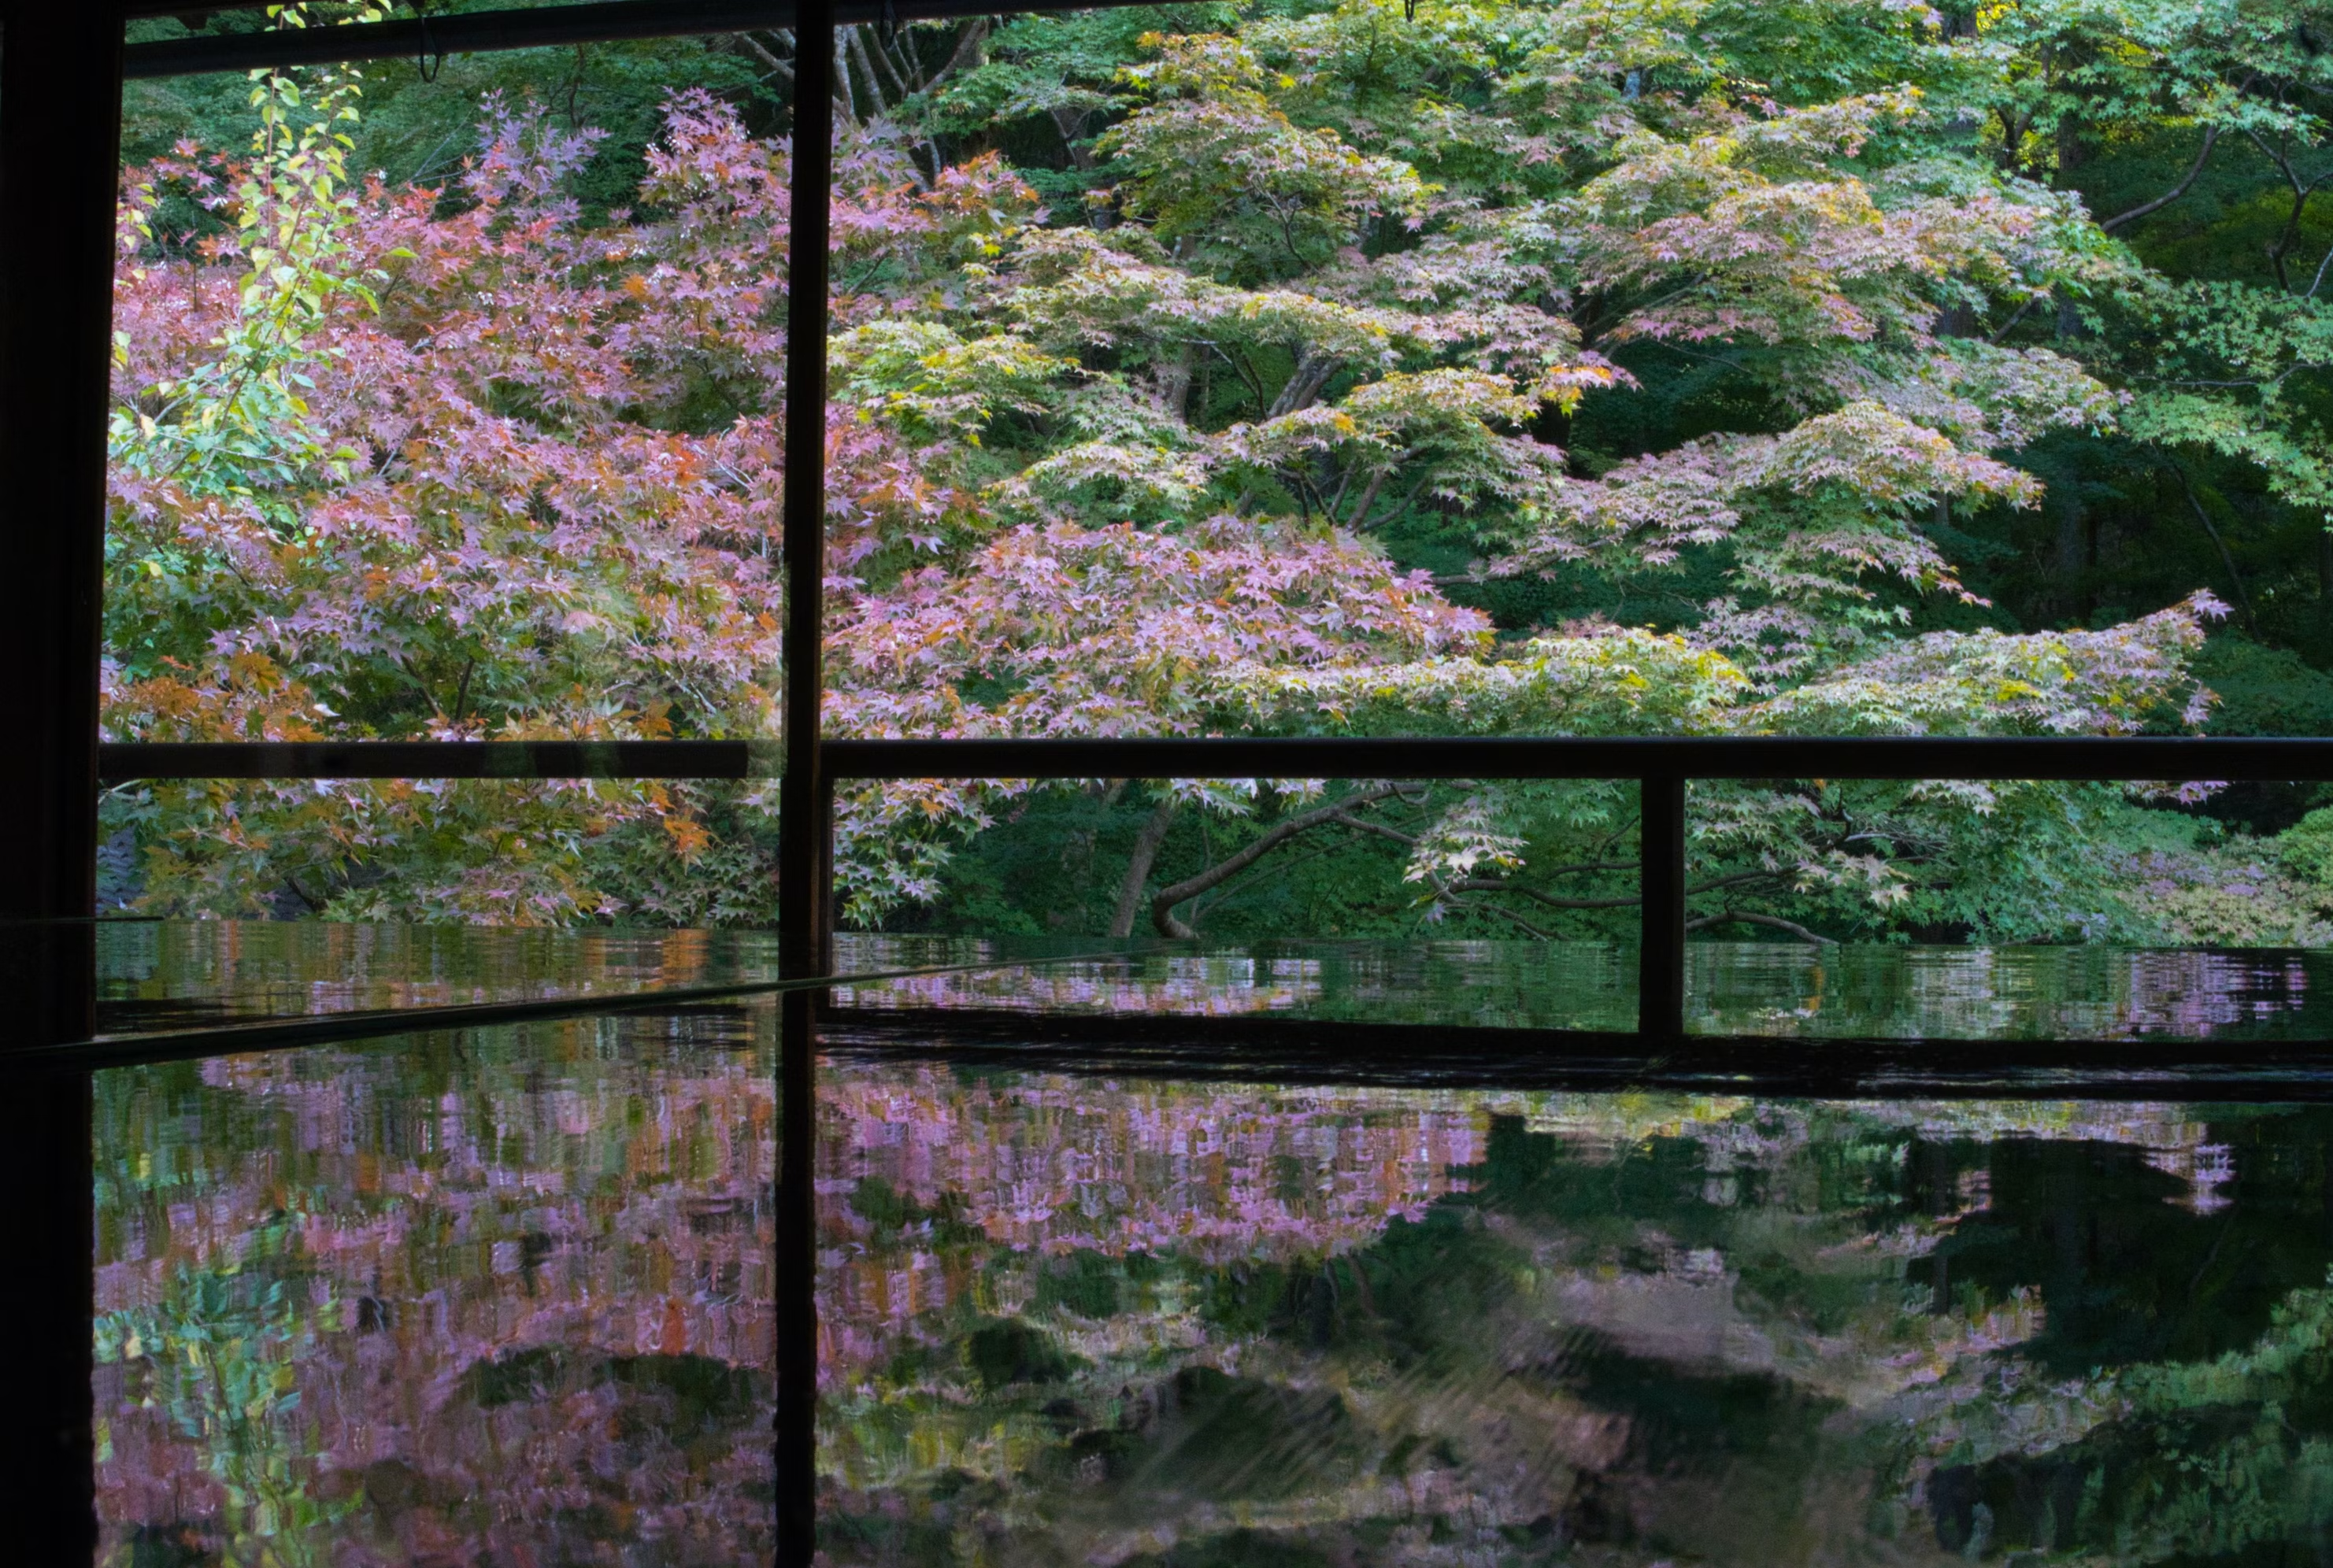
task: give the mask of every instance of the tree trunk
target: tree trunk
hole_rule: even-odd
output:
[[[2076,115],[2069,111],[2062,114],[2058,123],[2055,139],[2057,187],[2062,189],[2073,188],[2070,177],[2087,161],[2087,149],[2082,140],[2080,121]]]
[[[935,83],[962,71],[967,72],[987,63],[987,46],[990,32],[990,20],[985,17],[977,17],[965,24],[950,58],[932,80]]]
[[[1051,111],[1051,117],[1062,140],[1065,151],[1075,167],[1081,171],[1090,171],[1096,167],[1096,157],[1091,144],[1080,139],[1090,118],[1090,110],[1074,108],[1056,108]]]
[[[2055,571],[2060,584],[2056,598],[2064,613],[2069,616],[2076,614],[2082,600],[2088,565],[2088,544],[2083,507],[2070,503],[2058,510],[2055,548]]]
[[[1274,418],[1302,410],[1311,405],[1341,363],[1340,357],[1307,351],[1301,358],[1294,372],[1280,391],[1266,414],[1265,418]]]
[[[1117,900],[1108,935],[1115,939],[1129,937],[1141,907],[1142,896],[1157,854],[1177,814],[1177,804],[1170,799],[1162,801],[1138,832]]]
[[[1162,405],[1177,422],[1187,419],[1188,397],[1194,378],[1195,356],[1189,345],[1182,345],[1169,357],[1157,361],[1152,374]]]

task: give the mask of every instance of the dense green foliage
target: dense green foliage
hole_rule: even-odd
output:
[[[1853,0],[1273,3],[846,28],[831,343],[831,724],[840,733],[2117,733],[2183,727],[2321,733],[2333,633],[2324,178],[2333,22],[2305,4],[2018,4],[1971,13]],[[139,90],[123,236],[108,724],[128,735],[773,734],[778,591],[769,564],[782,359],[785,34],[751,34],[372,72]],[[845,798],[838,866],[849,919],[896,927],[1249,932],[1598,933],[1628,921],[1633,798],[1608,786],[1100,780],[1086,788],[897,786]],[[2333,902],[2307,793],[1793,782],[1695,790],[1696,927],[1821,936],[2317,942]],[[302,787],[132,790],[111,801],[130,865],[119,892],[157,908],[500,919],[766,920],[773,790]]]

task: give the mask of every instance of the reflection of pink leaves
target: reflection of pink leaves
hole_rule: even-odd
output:
[[[676,1541],[720,1541],[723,1556],[767,1535],[754,1482],[767,1474],[766,1411],[739,1410],[733,1442],[678,1449],[612,1425],[626,1393],[602,1371],[609,1357],[696,1355],[767,1377],[771,1326],[769,1183],[774,1168],[773,1085],[746,1057],[713,1075],[668,1067],[655,1052],[535,1073],[523,1090],[484,1066],[479,1099],[422,1089],[381,1069],[389,1057],[326,1052],[206,1062],[206,1103],[222,1115],[258,1117],[273,1134],[237,1153],[208,1120],[148,1125],[111,1158],[160,1152],[171,1171],[148,1221],[125,1210],[96,1267],[98,1310],[147,1316],[166,1310],[190,1275],[293,1278],[289,1365],[300,1401],[273,1433],[292,1486],[315,1498],[343,1496],[382,1464],[414,1475],[418,1507],[407,1522],[460,1559],[529,1561],[562,1511],[617,1503],[639,1532]],[[97,1476],[108,1526],[223,1515],[222,1439],[178,1429],[166,1406],[141,1402],[129,1379],[152,1375],[116,1360],[100,1364],[97,1394],[113,1444]],[[481,1364],[547,1352],[545,1394],[482,1407],[473,1380]],[[335,1563],[376,1561],[324,1523]],[[493,1496],[496,1506],[471,1518],[430,1498]],[[425,1154],[394,1152],[383,1127],[410,1127]],[[221,1348],[226,1356],[264,1353],[256,1338]],[[282,1161],[293,1150],[301,1176],[287,1188]]]
[[[870,1229],[846,1201],[862,1178],[879,1178],[927,1210],[948,1200],[997,1247],[1021,1252],[1161,1253],[1207,1260],[1313,1258],[1373,1241],[1394,1216],[1411,1218],[1456,1184],[1451,1170],[1480,1160],[1480,1122],[1472,1109],[1441,1094],[1396,1091],[1276,1091],[1170,1085],[1112,1085],[1045,1076],[969,1082],[942,1068],[901,1068],[833,1079],[821,1102],[821,1225],[830,1241],[831,1309],[852,1335],[837,1375],[856,1376],[922,1316],[969,1302],[977,1272],[946,1265],[908,1237],[869,1252]]]

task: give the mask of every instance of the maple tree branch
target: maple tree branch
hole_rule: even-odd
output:
[[[1402,499],[1385,515],[1373,521],[1377,523],[1387,522],[1414,503],[1428,482],[1430,474],[1421,476]],[[1356,531],[1361,531],[1373,522],[1364,512],[1358,512],[1348,526]]]
[[[2264,247],[2280,286],[2288,294],[2292,291],[2284,261],[2297,240],[2306,208],[2314,195],[2333,175],[2333,170],[2304,182],[2284,147],[2273,147],[2256,130],[2247,130],[2248,139],[2281,173],[2294,197],[2286,223],[2276,240]]]
[[[780,76],[787,82],[792,82],[794,75],[792,66],[748,33],[741,33],[734,36],[773,74]]]
[[[1211,342],[1209,346],[1231,367],[1251,395],[1259,410],[1269,406],[1261,381],[1243,355],[1236,355]]]
[[[1635,907],[1643,902],[1640,894],[1599,898],[1574,898],[1553,894],[1527,885],[1493,878],[1462,878],[1445,884],[1454,892],[1516,893],[1549,907],[1562,909],[1594,909]],[[1734,874],[1691,884],[1686,890],[1689,895],[1772,877],[1775,874],[1762,870]],[[1593,862],[1555,868],[1548,875],[1560,875],[1593,869],[1630,870],[1638,868],[1637,861],[1619,862]]]
[[[1403,833],[1387,825],[1340,813],[1334,820],[1365,833],[1377,835],[1404,845],[1414,846],[1417,842],[1417,836]]]
[[[295,873],[287,871],[284,876],[284,885],[295,895],[312,915],[322,915],[326,903],[309,893],[301,884]]]
[[[876,47],[870,49],[866,41],[866,26],[854,24],[848,27],[851,41],[871,81],[879,77],[888,79],[880,85],[888,88],[894,107],[910,95],[910,90],[878,42]]]
[[[1512,910],[1499,904],[1468,901],[1452,904],[1453,908],[1473,912],[1486,912],[1499,915],[1518,925],[1535,938],[1543,941],[1558,940],[1554,933],[1539,927]]]
[[[2257,637],[2257,626],[2246,585],[2237,569],[2232,554],[2193,487],[2182,464],[2173,464],[2172,468],[2191,507],[2219,553],[2234,589],[2248,633]]]
[[[1215,890],[1213,897],[1204,905],[1206,912],[1215,912],[1232,903],[1269,870],[1275,875],[1284,877],[1294,868],[1350,847],[1359,843],[1362,835],[1356,833],[1336,840],[1319,844],[1301,854],[1276,859],[1268,868],[1261,864]],[[1344,824],[1358,829],[1368,829],[1372,826],[1356,818],[1348,818]]]
[[[1998,346],[2011,330],[2018,325],[2040,300],[2048,296],[2041,294],[2036,294],[2029,297],[1987,340],[1990,346]]]
[[[1269,406],[1265,418],[1275,418],[1297,412],[1310,406],[1343,362],[1341,356],[1308,352],[1300,356],[1296,368]]]
[[[2110,233],[2124,225],[2151,214],[2180,199],[2197,178],[2210,159],[2219,135],[2219,127],[2212,126],[2206,128],[2202,146],[2194,161],[2186,173],[2170,190],[2159,196],[2100,223],[2098,226],[2104,232]]]
[[[936,85],[964,67],[981,64],[991,25],[990,18],[977,16],[965,24],[948,60],[925,85],[926,89]]]
[[[852,83],[844,30],[837,30],[833,38],[832,87],[834,101],[847,120],[857,123],[860,117]]]
[[[1689,932],[1729,922],[1738,922],[1785,931],[1813,945],[1838,945],[1836,939],[1824,936],[1798,923],[1775,915],[1728,909],[1708,916],[1701,917],[1687,922],[1685,929]]]
[[[1287,841],[1317,827],[1334,822],[1352,810],[1399,794],[1400,785],[1386,782],[1359,790],[1343,799],[1282,821],[1243,849],[1194,876],[1166,888],[1154,897],[1151,907],[1154,928],[1162,935],[1180,939],[1195,938],[1198,932],[1175,916],[1175,907],[1216,886]]]
[[[454,712],[451,716],[451,722],[457,726],[461,723],[466,712],[471,680],[476,666],[477,659],[474,655],[466,661],[457,686]]]
[[[1452,892],[1509,893],[1523,895],[1552,909],[1579,910],[1636,907],[1643,902],[1640,894],[1595,898],[1568,897],[1549,894],[1538,889],[1493,878],[1469,878],[1455,879],[1445,884]]]
[[[2333,267],[2333,245],[2329,245],[2316,272],[2310,287],[2303,298],[2314,298],[2322,287],[2328,274],[2328,267]]]
[[[1345,525],[1357,530],[1373,505],[1389,469],[1380,468],[1368,482],[1349,518],[1345,520]],[[1344,488],[1340,486],[1338,500],[1341,502]],[[1332,510],[1331,520],[1339,521]]]

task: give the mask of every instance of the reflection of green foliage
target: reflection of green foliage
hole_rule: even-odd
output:
[[[2130,1363],[2203,1362],[2256,1341],[2291,1291],[2321,1284],[2333,1257],[2333,1238],[2324,1233],[2321,1194],[2283,1181],[2248,1183],[2242,1200],[2213,1213],[2196,1213],[2181,1204],[2186,1183],[2148,1164],[2142,1151],[2126,1145],[2011,1139],[1960,1153],[1963,1169],[1982,1159],[1990,1174],[1990,1208],[1965,1219],[1912,1275],[1948,1292],[1973,1288],[1998,1301],[2021,1286],[2038,1287],[2048,1307],[2046,1326],[2023,1353],[2055,1375],[2072,1376]],[[2287,1143],[2290,1132],[2272,1123],[2255,1123],[2228,1132],[2235,1168],[2251,1172],[2280,1159],[2322,1170],[2323,1152]]]
[[[1017,1319],[982,1325],[966,1337],[964,1347],[967,1363],[984,1386],[995,1390],[1016,1384],[1052,1382],[1067,1377],[1074,1368],[1073,1361],[1039,1330]]]
[[[132,1535],[128,1568],[212,1568],[218,1561],[197,1527],[187,1524],[163,1526],[140,1525]]]
[[[1036,1300],[1040,1308],[1060,1306],[1088,1319],[1111,1316],[1119,1309],[1120,1291],[1118,1268],[1109,1257],[1089,1249],[1079,1249],[1039,1276]]]
[[[1099,1281],[1116,1278],[1118,1326],[1140,1323],[1164,1301],[1195,1308],[1207,1346],[1097,1398],[1128,1374],[1110,1367],[994,1390],[1024,1414],[1032,1459],[967,1514],[963,1473],[933,1487],[909,1515],[962,1547],[964,1520],[1032,1506],[1054,1520],[1169,1518],[1194,1498],[1324,1507],[1352,1476],[1456,1475],[1481,1487],[1510,1462],[1460,1410],[1579,1412],[1560,1420],[1611,1422],[1610,1480],[1558,1467],[1540,1480],[1546,1515],[1500,1525],[1501,1561],[1534,1562],[1589,1543],[1720,1561],[1819,1561],[1824,1518],[1863,1517],[1873,1532],[1932,1534],[1946,1551],[2078,1550],[2139,1562],[2146,1531],[2197,1556],[2296,1540],[2333,1511],[2324,1483],[2332,1292],[2294,1291],[2333,1260],[2306,1214],[2323,1183],[2322,1116],[2226,1116],[2210,1130],[2248,1182],[2234,1210],[2187,1207],[2188,1181],[2149,1164],[2146,1143],[2127,1138],[1915,1136],[1903,1121],[1861,1110],[1746,1106],[1616,1120],[1610,1141],[1538,1133],[1523,1117],[1495,1117],[1466,1188],[1341,1254],[1198,1267],[1167,1255],[1137,1295],[1099,1253],[995,1258],[988,1278],[1021,1277],[1041,1319],[1095,1322]],[[1805,1377],[1853,1379],[2010,1299],[2042,1307],[2007,1358],[2052,1378],[2101,1356],[2134,1358],[2065,1396],[2090,1413],[2030,1453],[1928,1446],[1924,1423],[1870,1422]],[[1734,1365],[1648,1351],[1637,1336],[1666,1333],[1653,1301],[1612,1329],[1566,1324],[1541,1282],[1669,1279],[1686,1254],[1709,1258],[1702,1297],[1784,1353],[1786,1367]],[[1422,1528],[1421,1546],[1454,1525],[1340,1517],[1333,1526],[1197,1529],[1138,1561],[1162,1566],[1391,1560],[1390,1531]],[[1876,1253],[1868,1238],[1929,1226],[1937,1238],[1926,1257]],[[1982,1391],[1947,1405],[1963,1423],[2002,1395]],[[1949,1352],[1974,1376],[1983,1353]],[[2002,1430],[2031,1431],[2002,1403]],[[1925,1515],[1900,1499],[1925,1485]]]
[[[899,1229],[909,1223],[918,1211],[911,1199],[904,1198],[887,1181],[878,1177],[862,1178],[854,1189],[849,1200],[850,1209],[879,1229]]]
[[[1164,1555],[1147,1554],[1129,1560],[1127,1568],[1330,1568],[1333,1559],[1319,1548],[1299,1538],[1239,1528],[1223,1535],[1179,1546]]]
[[[653,1354],[609,1359],[607,1373],[617,1385],[638,1395],[639,1404],[627,1410],[619,1426],[629,1437],[658,1435],[683,1448],[709,1434],[731,1433],[754,1419],[757,1403],[754,1377],[748,1370],[705,1356],[687,1354]]]
[[[962,1561],[947,1522],[902,1518],[893,1514],[869,1515],[829,1507],[821,1511],[818,1528],[821,1554],[830,1559],[908,1563],[947,1568]]]
[[[2279,1410],[2220,1407],[2131,1429],[2118,1424],[2074,1445],[2042,1455],[2008,1457],[1980,1468],[1948,1468],[1929,1478],[1927,1495],[1941,1545],[1980,1557],[2019,1550],[2107,1553],[2117,1562],[2164,1561],[2270,1565],[2322,1561],[2316,1543],[2333,1507],[2333,1440],[2319,1433],[2299,1439]]]
[[[2333,1515],[2333,1242],[2322,1221],[2333,1119],[2324,1111],[2008,1104],[1819,1105],[1662,1096],[1491,1096],[1473,1159],[1436,1199],[1367,1233],[1282,1247],[1115,1258],[1090,1246],[1117,1216],[1064,1204],[1059,1240],[944,1255],[971,1283],[903,1334],[917,1337],[828,1414],[840,1477],[827,1543],[837,1563],[984,1563],[1139,1539],[1142,1568],[1258,1568],[1429,1562],[1756,1564],[2062,1553],[2086,1563],[2272,1565],[2311,1561]],[[1267,1204],[1351,1172],[1348,1155],[1253,1149],[1242,1190]],[[926,1247],[898,1191],[860,1190],[839,1221],[896,1260]],[[965,1204],[1032,1203],[1016,1172]]]
[[[178,1435],[205,1447],[207,1471],[220,1484],[226,1506],[223,1525],[226,1561],[251,1568],[301,1568],[319,1562],[317,1532],[347,1511],[322,1496],[315,1487],[319,1448],[299,1413],[298,1365],[313,1349],[313,1332],[293,1285],[264,1275],[182,1268],[174,1272],[165,1298],[154,1307],[106,1315],[96,1324],[98,1360],[129,1362],[144,1374],[150,1397],[163,1406]],[[167,1535],[133,1547],[163,1563],[178,1546]],[[283,1238],[263,1229],[253,1240],[255,1254],[280,1248]]]
[[[1143,1453],[1122,1459],[1126,1483],[1138,1488],[1209,1497],[1281,1497],[1320,1486],[1350,1471],[1359,1437],[1343,1400],[1334,1390],[1302,1390],[1231,1375],[1203,1364],[1185,1368],[1165,1385],[1157,1429]]]
[[[1622,1412],[1630,1418],[1631,1457],[1657,1471],[1687,1465],[1717,1468],[1712,1461],[1745,1462],[1765,1468],[1797,1469],[1813,1457],[1819,1424],[1833,1408],[1830,1401],[1809,1397],[1772,1373],[1705,1371],[1626,1353],[1608,1336],[1590,1330],[1566,1335],[1559,1353],[1539,1372],[1598,1408]]]
[[[1052,1456],[1047,1468],[1054,1477],[1104,1483],[1119,1499],[1285,1499],[1335,1484],[1357,1473],[1364,1438],[1341,1395],[1333,1390],[1293,1388],[1276,1382],[1232,1375],[1208,1365],[1190,1365],[1157,1383],[1132,1425],[1078,1431]]]
[[[944,1194],[928,1209],[899,1192],[878,1176],[860,1180],[849,1200],[851,1209],[880,1232],[915,1231],[928,1238],[934,1246],[956,1247],[977,1243],[986,1238],[977,1227],[966,1224],[962,1216],[963,1204],[959,1195]]]
[[[1940,1544],[1972,1555],[2020,1550],[2113,1553],[2117,1560],[2279,1563],[2316,1561],[2333,1511],[2333,1290],[2295,1292],[2258,1343],[2204,1362],[2145,1365],[2075,1386],[2078,1396],[2113,1416],[2081,1439],[2040,1453],[2011,1453],[1939,1469],[1925,1487]]]
[[[514,1352],[473,1366],[466,1376],[480,1406],[486,1409],[541,1398],[555,1384],[563,1359],[551,1347],[534,1347]]]
[[[2200,1215],[2176,1204],[2180,1184],[2121,1146],[1999,1144],[1957,1154],[1991,1171],[1992,1209],[1959,1226],[1932,1265],[1938,1282],[1985,1295],[2013,1282],[2036,1285],[2050,1311],[2043,1333],[2020,1348],[2021,1359],[2066,1382],[2020,1395],[2013,1382],[1954,1400],[1939,1468],[1925,1486],[1939,1543],[1973,1557],[2029,1550],[2108,1554],[2117,1562],[2281,1563],[2317,1560],[2333,1516],[2333,1292],[2323,1287],[2333,1250],[2321,1221],[2326,1150],[2321,1115],[2215,1125],[2245,1181],[2232,1205]],[[2045,1421],[2068,1438],[2050,1446],[2002,1436]]]
[[[660,1353],[600,1358],[573,1358],[552,1347],[533,1347],[475,1362],[463,1377],[482,1410],[553,1399],[583,1389],[612,1384],[624,1396],[612,1429],[629,1441],[661,1437],[684,1448],[709,1434],[733,1434],[755,1420],[760,1397],[752,1371],[701,1355]]]
[[[1729,1216],[1704,1198],[1706,1156],[1697,1138],[1654,1138],[1605,1165],[1589,1166],[1562,1141],[1530,1133],[1520,1119],[1502,1117],[1492,1121],[1484,1164],[1474,1172],[1480,1203],[1490,1209],[1551,1225],[1579,1256],[1634,1244],[1647,1216],[1654,1219],[1668,1239],[1681,1247],[1707,1247],[1728,1227]]]
[[[1779,1252],[1769,1252],[1741,1267],[1735,1303],[1747,1310],[1796,1318],[1818,1333],[1836,1333],[1869,1314],[1888,1293],[1885,1283],[1875,1276],[1805,1267]]]

